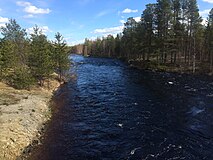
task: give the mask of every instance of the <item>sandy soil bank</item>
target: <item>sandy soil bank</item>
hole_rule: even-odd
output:
[[[0,82],[0,159],[9,160],[15,159],[19,156],[24,152],[24,148],[28,146],[33,143],[40,143],[39,138],[41,135],[41,131],[44,127],[45,123],[51,118],[51,109],[49,103],[52,97],[53,93],[60,85],[58,81],[55,80],[50,82],[50,86],[49,89],[45,88],[35,88],[30,91],[22,90],[16,90]]]

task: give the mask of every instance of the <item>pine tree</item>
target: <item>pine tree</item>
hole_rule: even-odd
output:
[[[156,24],[157,28],[158,39],[157,44],[158,42],[158,47],[161,53],[161,61],[162,63],[166,63],[167,59],[168,47],[168,42],[170,31],[169,33],[169,28],[171,28],[171,14],[172,16],[171,7],[171,1],[169,0],[157,0],[156,12],[157,16]]]
[[[173,0],[172,3],[172,12],[171,29],[171,33],[170,38],[171,44],[170,46],[171,58],[170,62],[176,64],[177,60],[177,54],[180,61],[180,53],[182,52],[181,47],[182,49],[182,43],[180,43],[182,40],[184,33],[184,28],[182,23],[181,22],[181,4],[180,0]]]
[[[9,41],[1,39],[0,44],[0,78],[2,79],[6,78],[15,67],[16,65],[16,58],[13,53],[13,43]]]
[[[27,62],[29,51],[29,42],[27,38],[26,37],[27,34],[24,28],[23,30],[20,25],[14,19],[10,19],[8,24],[7,22],[5,27],[1,27],[1,34],[3,35],[3,39],[1,40],[0,55],[0,59],[1,75],[4,80],[5,81],[16,88],[22,89],[29,88],[33,83],[33,79],[31,75],[31,73],[28,66],[27,67]]]
[[[140,29],[140,31],[145,31],[145,33],[143,32],[139,35],[143,35],[145,37],[140,41],[145,41],[143,42],[143,46],[144,58],[142,59],[145,59],[145,53],[147,53],[147,59],[148,61],[151,54],[152,52],[153,54],[154,38],[154,34],[155,26],[156,16],[155,12],[156,8],[156,4],[148,4],[147,6],[146,4],[146,9],[144,10],[141,18],[142,20],[142,25]],[[144,28],[142,27],[143,25],[144,27]]]
[[[29,65],[34,77],[38,80],[40,85],[43,86],[43,85],[45,78],[49,78],[50,75],[53,71],[53,63],[51,55],[50,44],[47,39],[47,38],[37,26],[36,26],[33,28],[34,32],[35,33],[31,34],[31,53],[29,57]]]
[[[22,29],[20,25],[17,23],[15,19],[10,19],[8,24],[7,22],[5,27],[1,27],[1,34],[3,35],[3,39],[7,41],[9,41],[13,43],[13,48],[12,50],[17,60],[16,62],[17,64],[15,65],[24,65],[26,64],[28,48],[28,43],[26,37],[27,34],[25,29]]]
[[[200,16],[199,15],[198,9],[197,2],[196,0],[190,0],[188,8],[189,13],[188,14],[189,26],[189,30],[188,34],[189,38],[188,50],[189,48],[188,63],[190,67],[191,61],[192,61],[193,65],[193,73],[195,73],[195,68],[197,49],[196,47],[197,43],[197,39],[196,39],[199,33],[200,28],[201,26],[201,22],[202,20]],[[192,58],[192,60],[191,59],[189,58]]]
[[[54,62],[55,62],[54,66],[57,72],[59,73],[59,78],[61,82],[63,79],[64,74],[65,76],[65,71],[69,69],[70,60],[69,59],[69,54],[66,48],[66,43],[63,38],[61,34],[58,32],[57,34],[56,32],[55,39],[56,39],[54,45]]]
[[[124,24],[125,26],[123,32],[122,42],[124,47],[123,50],[124,52],[125,50],[125,58],[130,59],[134,58],[135,50],[136,40],[135,36],[136,34],[135,30],[136,32],[137,23],[133,17],[129,17],[131,18],[128,18],[126,23]]]

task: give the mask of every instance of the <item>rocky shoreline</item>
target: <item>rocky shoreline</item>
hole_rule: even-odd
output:
[[[2,83],[0,83],[0,159],[9,160],[17,159],[21,155],[25,152],[27,152],[27,148],[32,145],[39,144],[40,142],[39,138],[41,137],[42,133],[46,124],[50,119],[52,115],[51,110],[50,103],[54,93],[61,84],[56,80],[52,80],[47,87],[42,88],[36,87],[30,91],[24,90],[17,90]]]

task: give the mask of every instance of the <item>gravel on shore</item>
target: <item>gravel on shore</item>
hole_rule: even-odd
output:
[[[17,90],[4,84],[5,83],[0,83],[0,159],[8,160],[12,160],[18,157],[23,153],[25,148],[31,144],[36,143],[40,143],[39,138],[41,135],[41,131],[44,127],[47,122],[51,117],[51,112],[50,101],[52,97],[54,92],[61,84],[56,80],[52,80],[49,85],[49,89],[45,88],[35,88],[30,91],[24,90]]]

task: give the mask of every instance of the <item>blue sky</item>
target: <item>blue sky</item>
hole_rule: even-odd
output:
[[[64,37],[68,44],[71,45],[75,44],[82,43],[86,37],[92,39],[110,34],[115,34],[121,32],[123,27],[123,23],[125,22],[128,17],[133,17],[138,21],[141,14],[144,9],[146,4],[156,2],[156,0],[0,0],[0,26],[4,26],[4,25],[8,20],[10,18],[16,19],[18,23],[30,33],[35,25],[36,23],[48,37],[49,39],[53,40],[56,32],[60,32]],[[213,0],[198,0],[199,10],[200,8],[200,13],[203,17],[207,17],[208,13],[213,6]]]

